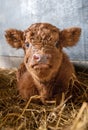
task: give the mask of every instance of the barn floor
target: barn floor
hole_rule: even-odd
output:
[[[11,70],[4,69],[0,69],[0,130],[88,130],[88,73],[87,73],[84,71],[78,71],[77,74],[79,81],[73,81],[74,83],[74,88],[72,91],[74,99],[71,96],[64,101],[63,99],[64,95],[63,93],[63,95],[61,104],[58,106],[56,106],[55,101],[51,102],[48,102],[46,106],[33,103],[32,100],[34,98],[39,98],[39,96],[35,96],[30,99],[29,101],[25,101],[21,99],[16,88],[16,77],[15,75],[16,69],[9,69]]]

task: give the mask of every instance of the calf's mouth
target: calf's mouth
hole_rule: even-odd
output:
[[[32,68],[35,69],[49,69],[53,67],[49,64],[41,63],[36,64],[32,65]]]

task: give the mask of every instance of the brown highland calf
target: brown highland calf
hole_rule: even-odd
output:
[[[63,47],[70,47],[75,45],[78,41],[81,33],[81,29],[77,27],[68,28],[63,30],[61,30],[54,26],[50,24],[46,23],[36,23],[32,25],[26,30],[24,31],[13,29],[6,30],[6,32],[5,36],[8,43],[13,47],[19,49],[19,48],[23,48],[25,54],[23,63],[20,66],[18,70],[17,75],[18,88],[20,93],[24,99],[28,99],[32,96],[36,95],[40,95],[40,100],[44,103],[48,100],[56,99],[56,103],[59,104],[61,99],[62,93],[66,93],[69,89],[69,85],[72,75],[75,74],[74,68],[72,64],[70,62],[68,57],[63,51]]]

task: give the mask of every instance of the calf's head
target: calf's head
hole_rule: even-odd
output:
[[[29,72],[33,77],[42,81],[44,81],[48,80],[54,76],[59,68],[61,64],[63,56],[62,48],[65,47],[73,46],[74,45],[78,42],[81,30],[80,28],[76,27],[69,28],[67,29],[61,30],[54,26],[50,24],[46,23],[36,23],[32,25],[26,30],[24,31],[13,29],[6,30],[6,32],[5,36],[7,40],[7,41],[12,47],[17,48],[23,48],[24,52],[25,52],[24,61],[26,67]]]

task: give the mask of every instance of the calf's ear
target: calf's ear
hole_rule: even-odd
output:
[[[19,30],[13,29],[8,29],[10,30],[6,30],[5,33],[5,37],[8,43],[9,44],[13,47],[18,49],[21,48],[22,48],[23,42],[23,32]]]
[[[76,27],[72,27],[72,28],[65,29],[60,32],[60,37],[61,45],[64,47],[68,47],[76,45],[76,44],[78,41],[80,37],[81,33],[81,28]]]

